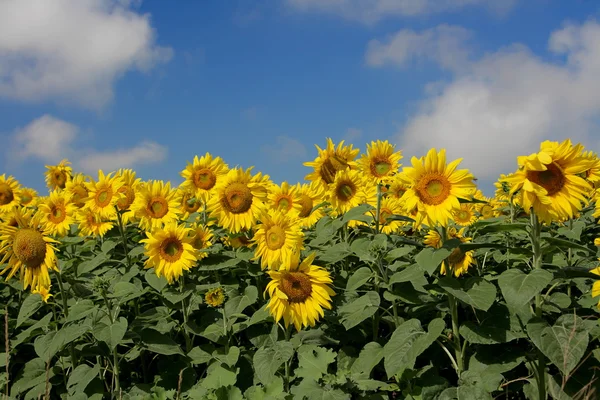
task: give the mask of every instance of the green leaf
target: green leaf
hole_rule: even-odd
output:
[[[351,253],[350,246],[345,242],[340,242],[328,247],[322,252],[319,254],[318,259],[321,261],[329,263],[335,263],[340,261],[348,257]]]
[[[116,247],[118,243],[117,241],[108,239],[109,240],[106,240],[102,243],[101,248],[102,253],[108,253]]]
[[[324,385],[320,384],[316,381],[304,379],[299,385],[293,387],[291,391],[294,396],[293,398],[300,400],[304,399],[313,400],[351,400],[350,394],[345,393],[339,389],[333,389],[329,387],[324,387]]]
[[[45,335],[37,338],[34,344],[34,348],[38,356],[43,359],[49,360],[66,345],[79,338],[90,329],[85,325],[73,324],[75,325],[65,325],[58,331],[52,331]]]
[[[235,384],[237,379],[237,372],[233,372],[223,367],[218,363],[216,363],[209,366],[207,375],[201,382],[201,386],[208,389],[218,389],[218,388],[231,386]]]
[[[483,311],[487,311],[492,305],[496,298],[496,287],[492,284],[482,278],[474,277],[467,279],[464,283],[464,288],[461,281],[452,277],[445,277],[438,280],[438,285],[449,293],[465,303]]]
[[[478,235],[483,235],[489,233],[499,232],[522,231],[526,231],[528,224],[522,223],[515,223],[511,224],[503,223],[497,223],[495,224],[491,224],[484,227],[478,230]]]
[[[362,267],[352,273],[349,278],[347,283],[346,290],[352,291],[358,289],[368,281],[373,275],[373,273],[371,269],[367,267]]]
[[[327,373],[328,365],[334,362],[336,357],[335,353],[331,350],[326,349],[315,345],[302,345],[298,350],[298,359],[299,361],[298,368],[294,371],[295,375],[307,379],[312,379],[317,380]]]
[[[69,315],[66,322],[71,322],[79,320],[84,318],[94,312],[97,308],[97,307],[92,300],[85,299],[79,301],[75,304],[69,307]]]
[[[13,349],[22,343],[26,342],[35,332],[35,331],[43,328],[47,328],[53,316],[53,312],[47,314],[41,319],[34,324],[18,334],[17,334],[15,338],[11,340],[10,345]]]
[[[420,321],[416,319],[409,320],[401,324],[394,332],[388,343],[384,347],[384,366],[389,379],[394,375],[401,376],[405,369],[413,369],[417,357],[433,343],[441,333],[445,327],[445,322],[439,318],[430,322],[427,334],[422,330]]]
[[[562,235],[570,239],[578,241],[580,240],[581,233],[582,233],[586,226],[585,222],[581,221],[574,221],[572,224],[572,229],[569,229],[568,226],[562,227],[557,230],[558,234]]]
[[[184,354],[180,347],[170,337],[155,330],[150,328],[142,330],[140,334],[141,339],[146,348],[150,351],[156,353],[164,355],[173,355],[178,354],[182,355]]]
[[[570,241],[554,237],[543,237],[542,239],[548,243],[555,246],[565,250],[571,249],[575,249],[583,251],[589,254],[593,251],[589,248],[580,244]]]
[[[276,373],[284,362],[288,361],[294,354],[294,350],[293,345],[289,342],[279,341],[272,347],[263,347],[258,349],[254,355],[253,362],[256,376],[260,381],[262,383],[266,385],[273,381]]]
[[[517,269],[508,269],[499,276],[498,281],[499,286],[506,301],[509,306],[517,308],[524,306],[536,295],[540,293],[553,279],[552,273],[541,269],[532,270],[528,275]]]
[[[40,358],[36,358],[27,362],[17,376],[18,377],[12,379],[11,386],[11,396],[18,399],[18,395],[40,384],[45,384],[46,376],[46,363]],[[54,374],[53,368],[50,367],[48,379],[52,378]]]
[[[211,353],[202,348],[207,346],[197,346],[192,349],[187,355],[191,360],[192,364],[196,365],[203,364],[210,362],[213,358]]]
[[[350,247],[352,252],[357,256],[358,256],[361,261],[369,263],[370,262],[375,262],[376,258],[375,254],[371,250],[372,240],[365,238],[358,238],[351,243]]]
[[[118,303],[122,304],[141,296],[146,292],[137,286],[129,282],[117,282],[113,288],[113,292],[110,296],[111,298],[118,299]]]
[[[480,387],[472,386],[461,386],[459,387],[449,388],[443,391],[437,400],[492,400],[492,397],[487,391]]]
[[[451,250],[445,248],[435,249],[428,247],[422,250],[416,255],[415,259],[420,268],[431,276],[437,269],[441,263],[443,261],[451,254]]]
[[[127,330],[128,325],[127,321],[124,317],[120,317],[118,320],[113,323],[106,323],[102,322],[98,323],[96,327],[92,331],[97,340],[101,341],[106,343],[111,351],[120,343],[124,336]]]
[[[92,271],[110,259],[110,257],[103,253],[96,255],[93,259],[84,261],[78,265],[77,270],[78,275],[83,275],[88,273]]]
[[[41,296],[37,294],[29,294],[24,300],[22,304],[18,314],[16,327],[18,327],[28,320],[30,316],[34,314],[42,305],[43,301]]]
[[[238,258],[232,258],[226,259],[223,257],[218,257],[218,262],[213,259],[209,261],[203,261],[197,264],[199,265],[198,269],[204,271],[213,271],[230,268],[235,266],[239,264],[242,260]],[[210,260],[207,257],[206,260]]]
[[[154,271],[155,270],[149,270],[145,273],[144,277],[147,283],[154,289],[159,293],[168,285],[168,281],[163,276],[159,277],[158,277]]]
[[[396,283],[418,281],[424,278],[424,273],[418,265],[411,265],[402,270],[395,273],[390,277],[389,281],[389,285]]]
[[[380,362],[384,356],[384,349],[378,342],[371,342],[366,344],[364,348],[361,351],[356,361],[352,364],[351,369],[352,374],[357,374],[359,378],[367,378],[370,376],[371,372]]]
[[[235,366],[238,361],[240,354],[240,348],[236,347],[237,346],[233,346],[229,348],[228,353],[224,354],[224,348],[219,349],[214,351],[212,355],[214,359],[231,367]]]
[[[393,249],[387,253],[385,257],[386,261],[390,262],[394,261],[399,258],[401,258],[411,253],[415,248],[411,246],[401,246],[403,247],[398,247]]]
[[[374,210],[374,206],[367,204],[362,204],[351,209],[343,215],[342,220],[343,224],[353,220],[356,220],[364,222],[371,222],[374,218],[371,216],[367,216],[364,214],[370,210]]]
[[[257,301],[258,297],[258,290],[256,286],[249,286],[245,288],[243,295],[233,297],[226,302],[225,307],[226,315],[240,314],[249,306],[253,304]]]
[[[496,304],[484,314],[482,321],[465,321],[460,327],[460,333],[469,343],[482,344],[490,344],[505,343],[517,339],[527,337],[521,328],[519,319],[515,315],[510,313],[508,307],[502,304]]]
[[[245,398],[249,400],[281,400],[285,399],[285,395],[283,387],[283,379],[280,377],[275,377],[275,379],[269,384],[264,387],[257,386],[253,386],[248,389],[244,394]]]
[[[378,292],[370,291],[364,295],[340,307],[338,311],[343,325],[348,330],[359,324],[366,319],[372,316],[378,309],[380,302],[380,298]]]
[[[86,364],[80,364],[69,374],[69,378],[67,384],[67,390],[71,396],[84,391],[89,384],[99,373],[101,369],[99,364],[96,364],[92,367]]]

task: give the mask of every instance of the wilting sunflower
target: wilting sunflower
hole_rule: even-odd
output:
[[[196,197],[204,202],[208,201],[208,199],[213,193],[216,186],[219,182],[227,173],[229,169],[228,166],[221,157],[214,157],[209,153],[207,153],[199,159],[196,155],[192,163],[188,163],[186,167],[180,174],[185,180],[181,185],[182,188],[194,192]]]
[[[204,298],[206,303],[210,306],[216,308],[222,306],[225,300],[225,295],[224,291],[222,287],[217,287],[207,291]]]
[[[464,252],[458,247],[456,247],[444,262],[443,260],[440,270],[440,274],[445,275],[448,269],[457,277],[461,276],[467,272],[470,265],[474,263],[473,251]],[[436,248],[441,248],[443,244],[442,238],[437,230],[432,229],[425,235],[424,244]],[[453,239],[459,239],[462,243],[470,242],[471,238],[464,236],[465,227],[457,230],[453,227],[449,227],[446,231],[447,236],[446,240]]]
[[[182,276],[184,271],[189,271],[195,264],[197,260],[196,251],[191,243],[192,238],[189,234],[189,229],[183,225],[179,225],[175,222],[169,222],[163,227],[158,227],[147,233],[148,238],[140,241],[145,247],[145,254],[149,257],[145,262],[145,268],[154,268],[157,276],[164,276],[170,284],[177,280]]]
[[[283,182],[281,185],[273,184],[269,186],[268,204],[272,209],[277,210],[283,213],[298,216],[302,210],[303,206],[301,198],[297,185],[292,186],[287,182]]]
[[[377,195],[376,186],[373,182],[366,179],[360,171],[347,169],[336,174],[334,182],[329,187],[327,195],[332,208],[332,215],[338,216],[361,204],[375,204]]]
[[[353,145],[344,146],[344,140],[341,141],[336,148],[331,139],[327,137],[327,147],[323,150],[317,145],[315,145],[319,153],[313,162],[305,162],[303,165],[314,168],[314,171],[305,177],[306,180],[318,182],[322,184],[325,189],[333,182],[337,173],[348,168],[356,169],[358,164],[354,160],[360,151],[359,149],[353,149]]]
[[[299,264],[299,260],[295,258],[294,263],[287,268],[276,271],[267,271],[272,280],[267,285],[265,292],[268,292],[270,299],[267,308],[277,323],[283,318],[286,329],[292,323],[299,332],[303,327],[313,327],[320,318],[324,316],[324,308],[331,309],[331,297],[336,294],[330,287],[332,280],[328,272],[319,266],[311,265],[316,255],[312,254]]]
[[[205,250],[212,246],[213,233],[209,228],[200,224],[195,223],[191,225],[189,233],[190,237],[192,238],[191,243],[194,248],[197,252],[197,259],[207,258],[208,254]]]
[[[107,232],[113,228],[114,222],[105,220],[98,214],[89,208],[78,209],[75,215],[75,219],[78,224],[80,229],[79,234],[81,236],[86,236],[103,237]]]
[[[189,218],[191,214],[197,212],[202,204],[201,200],[195,198],[195,191],[193,191],[180,187],[176,189],[179,193],[180,201],[180,207],[181,219],[185,221]]]
[[[47,303],[48,299],[53,296],[50,292],[50,286],[47,287],[45,286],[38,285],[34,290],[32,287],[31,293],[34,294],[39,294],[44,302]]]
[[[476,209],[472,203],[461,203],[459,208],[453,209],[453,218],[456,224],[463,226],[469,226],[477,221]]]
[[[92,178],[90,182],[86,182],[86,186],[88,190],[89,196],[86,202],[85,207],[90,209],[96,213],[102,218],[109,220],[116,219],[116,215],[117,211],[116,207],[117,203],[123,196],[119,191],[124,184],[123,179],[117,176],[111,176],[112,173],[105,175],[101,169],[98,173],[99,178],[97,182]]]
[[[32,188],[22,188],[20,192],[20,205],[23,206],[28,207],[34,207],[38,198],[38,194],[37,191]]]
[[[88,177],[82,173],[77,173],[73,175],[71,180],[67,182],[65,189],[71,196],[71,200],[76,207],[80,208],[84,207],[89,195],[88,189],[86,185],[86,181],[88,180]]]
[[[122,217],[125,223],[129,221],[133,216],[133,212],[129,209],[135,200],[138,189],[141,183],[141,179],[136,177],[136,172],[131,169],[119,169],[116,174],[116,177],[121,178],[123,185],[117,190],[122,196],[116,203],[118,210],[122,212]]]
[[[261,215],[261,222],[256,226],[253,241],[257,246],[255,252],[255,260],[260,258],[262,268],[281,269],[293,264],[291,258],[300,257],[300,252],[303,248],[303,241],[304,235],[298,220],[292,216],[289,216],[278,211],[271,210]]]
[[[50,190],[58,190],[65,189],[67,182],[71,179],[72,173],[72,168],[68,165],[72,164],[68,160],[64,159],[58,164],[54,166],[47,165],[45,175],[46,184]]]
[[[222,178],[216,187],[214,196],[209,199],[207,207],[210,211],[210,216],[216,218],[219,225],[233,233],[237,233],[250,228],[254,225],[265,207],[263,201],[266,200],[268,184],[264,176],[260,173],[254,176],[250,175],[251,167],[245,171],[239,167],[229,170],[226,176]]]
[[[297,183],[296,188],[300,199],[301,209],[298,215],[299,222],[303,228],[309,228],[316,224],[325,214],[323,207],[314,208],[323,202],[325,192],[323,186],[317,182],[312,182],[309,184],[303,184]]]
[[[20,204],[21,187],[18,181],[11,176],[10,175],[7,179],[5,174],[0,175],[0,214],[8,212],[14,207]]]
[[[377,183],[386,182],[397,173],[400,166],[399,162],[402,157],[401,151],[395,151],[395,146],[386,141],[376,140],[367,145],[367,152],[361,156],[360,162],[360,166],[363,173],[367,178],[372,180]]]
[[[141,185],[131,208],[139,222],[139,226],[143,229],[149,231],[162,226],[168,223],[177,221],[180,213],[180,195],[176,190],[172,190],[169,182],[165,183],[162,181],[155,180]]]
[[[0,224],[0,265],[5,264],[4,269],[0,271],[0,275],[8,272],[7,280],[12,278],[18,271],[25,290],[30,286],[33,290],[45,288],[49,289],[51,284],[48,269],[58,271],[54,245],[60,243],[48,236],[48,231],[41,227],[39,215],[35,215],[29,222],[19,219],[18,226],[11,226],[4,224]]]
[[[452,210],[460,207],[459,198],[468,198],[470,191],[476,187],[473,181],[474,177],[467,169],[455,170],[462,159],[458,159],[446,165],[446,149],[442,149],[438,152],[432,148],[425,157],[418,158],[413,157],[411,161],[413,167],[403,167],[403,174],[409,179],[411,186],[403,196],[406,210],[412,210],[417,207],[417,216],[416,225],[419,226],[423,221],[432,227],[438,224],[445,226],[452,217]]]
[[[583,147],[580,143],[574,146],[568,138],[561,143],[548,141],[542,142],[540,146],[540,152],[518,157],[519,170],[505,179],[511,186],[511,194],[517,191],[521,206],[525,212],[529,213],[532,208],[540,220],[546,223],[572,218],[587,202],[586,195],[590,193],[591,187],[590,183],[578,176],[590,168],[593,162],[582,155]]]
[[[70,229],[70,225],[74,223],[74,214],[77,208],[71,201],[70,195],[65,191],[54,190],[46,197],[42,200],[38,206],[38,212],[41,216],[41,221],[53,236],[66,236]]]

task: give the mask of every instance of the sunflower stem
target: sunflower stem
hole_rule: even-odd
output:
[[[290,393],[290,365],[291,359],[288,359],[285,363],[285,378],[284,382],[285,386],[285,391],[286,393]],[[290,323],[285,329],[285,338],[286,342],[290,342],[291,333],[291,329],[292,325]]]
[[[183,332],[186,345],[186,355],[191,350],[192,346],[192,342],[190,337],[187,331],[188,321],[188,308],[186,298],[183,298],[181,302],[183,318],[184,321]],[[184,289],[184,277],[182,274],[181,279],[180,292],[183,293]]]
[[[225,347],[225,352],[228,353],[229,351],[229,343],[230,339],[228,330],[227,325],[227,318],[226,314],[225,305],[223,304],[221,308],[223,319],[223,334],[227,339],[227,341]]]
[[[456,298],[452,295],[448,293],[448,298],[451,316],[452,324],[453,339],[455,347],[455,357],[457,364],[457,374],[459,379],[464,368],[463,355],[460,336],[458,318],[458,308]]]
[[[60,272],[56,272],[57,280],[59,284],[59,289],[61,296],[62,304],[63,308],[63,312],[66,318],[68,318],[68,310],[67,297],[65,292],[61,274]],[[72,365],[73,369],[77,366],[77,360],[75,355],[75,351],[74,344],[70,342],[69,348],[71,360]]]
[[[119,367],[119,363],[117,347],[116,345],[112,350],[113,359],[112,362],[112,369],[114,385],[114,390],[115,398],[120,398],[120,392]],[[108,311],[109,320],[113,325],[116,318],[113,314],[111,304],[106,294],[106,290],[102,289],[101,293]]]
[[[541,226],[537,214],[532,211],[530,215],[530,221],[531,229],[530,236],[533,252],[533,269],[542,269],[541,235]],[[539,348],[537,351],[538,360],[537,367],[537,377],[539,400],[547,400],[545,377],[546,362],[544,353]],[[535,311],[536,317],[541,318],[543,313],[542,306],[543,301],[541,293],[540,293],[535,296]]]
[[[128,267],[128,270],[131,269],[132,264],[128,249],[126,236],[122,218],[121,213],[120,211],[117,211],[118,224],[120,235],[121,235],[122,243],[126,258]]]
[[[377,201],[376,205],[375,226],[375,233],[378,234],[380,233],[380,223],[381,203],[382,196],[381,187],[381,183],[377,183]]]

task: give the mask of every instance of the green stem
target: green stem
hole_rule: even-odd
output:
[[[229,344],[230,340],[229,333],[227,326],[227,318],[226,314],[225,305],[223,305],[221,309],[223,318],[223,334],[227,339],[226,345],[225,348],[225,352],[228,353],[229,349]]]
[[[115,386],[115,390],[114,393],[116,398],[120,398],[120,391],[119,368],[119,361],[118,357],[117,346],[115,346],[112,350],[113,359],[112,362],[113,377]],[[106,291],[102,289],[102,296],[108,311],[109,321],[110,319],[111,324],[114,324],[115,319],[112,313],[113,313],[111,305],[106,295]]]
[[[186,345],[186,354],[190,352],[192,348],[192,341],[187,330],[188,322],[188,312],[189,308],[187,305],[187,297],[182,299],[181,304],[182,308],[182,312],[184,321],[183,332]],[[184,289],[184,278],[182,275],[181,279],[180,292],[183,293]]]
[[[460,380],[461,373],[464,369],[463,354],[461,343],[459,328],[458,317],[458,310],[456,298],[452,295],[448,293],[449,306],[451,315],[452,325],[453,338],[455,350],[455,357],[457,364],[457,374]]]
[[[66,318],[68,318],[68,309],[67,298],[62,279],[60,271],[56,273],[60,291],[63,308],[63,312]],[[71,361],[73,369],[77,366],[77,357],[76,359],[74,344],[70,342],[69,349],[70,354],[71,358]],[[56,318],[56,313],[55,316]]]
[[[284,378],[285,391],[286,393],[290,393],[290,368],[291,358],[285,362],[285,380]],[[286,343],[290,341],[292,325],[288,325],[285,330],[285,337]]]
[[[381,204],[382,194],[381,189],[381,185],[379,182],[377,185],[377,201],[376,205],[375,226],[375,233],[378,234],[380,233],[380,222]]]
[[[130,269],[132,265],[131,260],[130,258],[127,244],[127,240],[123,223],[122,219],[121,212],[117,212],[119,230],[121,235],[122,243],[126,258],[128,267],[128,269]]]
[[[533,269],[542,269],[541,235],[541,225],[536,214],[532,210],[530,217],[530,221],[531,229],[530,236],[533,252]],[[538,388],[539,400],[547,400],[545,377],[546,363],[545,356],[542,351],[538,349],[537,354],[538,358],[537,371]],[[535,311],[536,317],[541,318],[543,314],[542,309],[542,305],[543,301],[541,293],[540,293],[535,296]]]

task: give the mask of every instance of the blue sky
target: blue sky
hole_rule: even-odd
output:
[[[535,151],[541,140],[573,138],[595,151],[600,151],[597,121],[600,110],[600,44],[599,3],[586,0],[491,0],[399,1],[387,9],[383,0],[182,1],[177,3],[154,0],[0,0],[0,140],[0,171],[13,175],[27,186],[44,191],[43,166],[69,157],[77,171],[133,167],[143,179],[165,179],[179,185],[186,162],[206,152],[221,156],[231,166],[255,167],[277,181],[301,181],[310,170],[301,164],[317,156],[314,144],[324,147],[326,138],[346,139],[361,149],[371,140],[388,139],[404,151],[403,165],[409,164],[411,155],[422,156],[429,147],[447,147],[451,158],[462,157],[488,193],[495,177],[516,167],[515,156]]]

